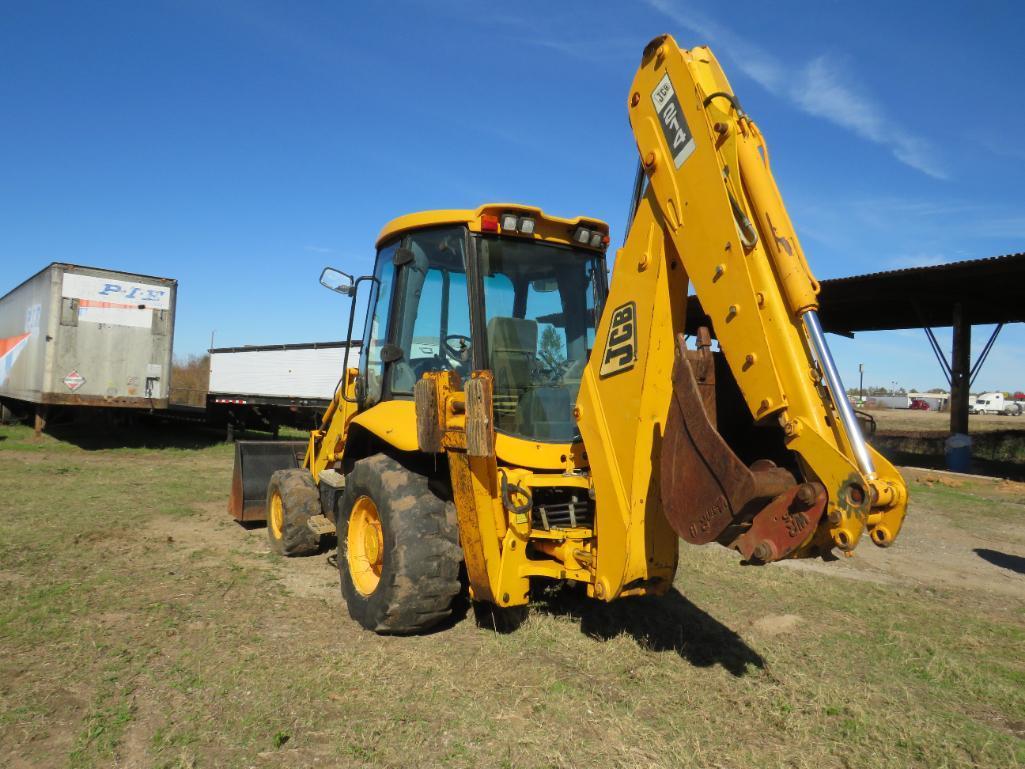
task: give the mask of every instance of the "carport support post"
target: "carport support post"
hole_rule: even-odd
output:
[[[970,357],[971,333],[971,325],[962,304],[958,302],[953,306],[953,335],[951,359],[951,387],[950,430],[952,434],[967,434],[969,421]]]

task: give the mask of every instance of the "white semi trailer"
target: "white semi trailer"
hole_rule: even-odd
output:
[[[0,399],[16,409],[35,408],[39,430],[48,408],[56,406],[152,409],[166,409],[171,365],[177,280],[63,263],[52,263],[0,297]]]

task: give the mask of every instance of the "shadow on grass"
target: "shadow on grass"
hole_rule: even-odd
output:
[[[898,466],[919,467],[928,469],[947,470],[945,456],[941,453],[919,453],[892,449],[883,444],[881,438],[877,437],[873,439],[873,447],[878,449],[889,461]],[[972,474],[1009,479],[1025,483],[1025,462],[994,460],[973,455],[970,470]]]
[[[764,668],[764,660],[735,632],[701,609],[672,587],[665,596],[626,598],[607,604],[587,597],[581,590],[572,588],[550,588],[538,596],[534,605],[537,610],[555,616],[567,616],[579,619],[581,632],[590,637],[604,641],[623,634],[630,636],[642,647],[657,652],[673,652],[697,667],[720,665],[734,676],[745,676],[749,667]]]
[[[114,414],[98,412],[77,414],[69,416],[63,415],[50,421],[45,432],[57,440],[71,444],[87,451],[126,448],[133,449],[202,449],[226,442],[226,433],[223,425],[214,425],[196,420],[181,420],[159,413],[134,413]],[[236,431],[235,437],[240,440],[275,440],[269,432],[247,431]]]
[[[996,566],[1012,571],[1016,573],[1025,575],[1025,558],[989,549],[981,548],[975,548],[974,551],[979,557]]]
[[[224,442],[224,431],[199,424],[165,422],[140,416],[133,419],[113,422],[100,419],[82,419],[47,426],[46,433],[56,439],[76,446],[87,451],[126,448],[159,449],[203,449]]]

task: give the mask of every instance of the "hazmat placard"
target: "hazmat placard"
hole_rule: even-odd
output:
[[[73,370],[63,378],[63,382],[73,393],[84,385],[86,380],[77,370]]]

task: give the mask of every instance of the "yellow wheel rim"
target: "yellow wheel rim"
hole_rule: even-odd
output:
[[[383,566],[384,544],[380,518],[375,503],[368,496],[361,496],[355,501],[350,515],[346,540],[348,568],[354,585],[359,593],[365,596],[371,595],[379,585]]]
[[[283,535],[283,505],[281,496],[279,491],[275,490],[272,494],[270,502],[269,520],[268,524],[274,539],[281,539]]]

